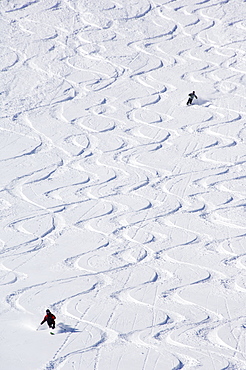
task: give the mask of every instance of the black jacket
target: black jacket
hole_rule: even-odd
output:
[[[191,93],[190,92],[189,97],[192,99],[196,98],[197,100],[197,96],[193,93]]]

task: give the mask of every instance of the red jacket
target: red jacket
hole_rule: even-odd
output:
[[[54,315],[51,313],[47,314],[46,314],[42,322],[41,321],[41,326],[44,322],[48,321],[46,322],[54,322],[55,318],[56,319],[55,315]]]

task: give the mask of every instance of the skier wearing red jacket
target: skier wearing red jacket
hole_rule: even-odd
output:
[[[45,314],[43,321],[39,324],[41,325],[45,322],[47,322],[48,326],[53,329],[55,328],[55,319],[56,319],[55,315],[52,314],[48,308],[46,311],[46,316]]]

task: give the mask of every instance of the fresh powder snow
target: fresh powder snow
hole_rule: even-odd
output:
[[[240,0],[0,0],[1,49],[0,60],[0,156],[1,182],[0,273],[1,370],[246,370],[246,145],[246,1]],[[46,323],[40,326],[47,308],[57,317],[53,337]],[[188,94],[194,91],[196,95],[192,104],[187,106]]]

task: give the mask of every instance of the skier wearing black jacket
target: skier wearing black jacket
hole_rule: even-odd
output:
[[[195,91],[193,91],[193,92],[189,94],[189,98],[187,102],[187,105],[191,105],[194,98],[198,99],[197,98],[197,97],[195,93]]]

